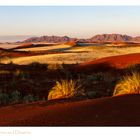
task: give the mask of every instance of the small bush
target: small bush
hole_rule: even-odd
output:
[[[14,103],[14,104],[19,102],[21,98],[21,96],[20,92],[16,90],[17,91],[13,91],[10,95],[10,103]]]
[[[120,77],[115,78],[117,77],[115,76],[109,72],[106,72],[102,74],[102,80],[108,83],[113,83],[111,82],[117,81],[115,80],[119,78]]]
[[[47,69],[47,65],[45,64],[44,64],[37,62],[33,62],[28,65],[28,66],[34,69]]]
[[[36,100],[34,99],[33,95],[27,95],[23,97],[23,102],[26,103],[32,102]]]
[[[10,71],[6,70],[0,70],[0,74],[10,74]]]
[[[16,69],[16,71],[14,73],[15,76],[20,78],[20,79],[24,80],[29,78],[29,73],[18,69]]]
[[[62,64],[49,64],[47,68],[49,72],[50,71],[63,70],[64,69]]]
[[[9,104],[10,100],[9,95],[8,94],[0,93],[0,105],[5,105]]]
[[[82,86],[79,81],[69,80],[63,80],[59,81],[61,82],[57,81],[55,86],[53,87],[49,93],[48,98],[48,100],[56,99],[65,98],[69,98],[75,96],[81,95],[83,94],[83,90]]]
[[[98,81],[98,77],[97,77],[94,75],[88,75],[86,79],[87,79],[87,83],[88,82]]]
[[[36,67],[40,66],[41,64],[38,62],[33,62],[29,64],[29,66]]]
[[[125,76],[115,87],[113,95],[117,95],[128,94],[140,94],[140,73],[134,72],[133,71],[132,75],[128,76]]]
[[[17,77],[20,76],[21,72],[21,70],[17,69],[14,71],[14,75]]]
[[[39,96],[36,96],[34,97],[35,101],[36,101],[40,100]]]
[[[95,98],[97,95],[98,94],[94,91],[88,91],[87,93],[86,91],[86,96],[89,98]]]

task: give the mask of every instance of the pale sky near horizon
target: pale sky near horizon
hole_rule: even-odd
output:
[[[15,35],[34,35],[38,36],[45,35],[57,35],[62,36],[66,35],[71,37],[84,38],[89,38],[96,34],[111,33],[115,33],[126,34],[134,36],[140,36],[140,6],[41,6],[14,6],[0,6],[0,36]]]

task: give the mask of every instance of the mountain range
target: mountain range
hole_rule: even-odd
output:
[[[76,42],[82,42],[86,43],[84,42],[90,43],[99,42],[97,43],[110,42],[140,42],[140,36],[134,37],[126,35],[118,34],[103,34],[99,35],[96,35],[88,39],[81,39],[75,38],[71,38],[67,36],[49,36],[33,37],[29,38],[21,42],[25,43],[38,42],[45,42],[54,43],[69,42],[73,41]]]

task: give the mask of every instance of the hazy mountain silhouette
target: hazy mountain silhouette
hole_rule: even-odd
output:
[[[103,34],[99,35],[96,35],[88,39],[81,39],[75,38],[71,38],[67,36],[47,36],[35,37],[29,38],[23,41],[24,43],[35,42],[52,42],[56,43],[65,42],[73,41],[78,42],[76,41],[81,42],[87,42],[91,43],[96,42],[100,43],[101,42],[140,42],[140,36],[134,37],[126,35],[118,34]]]
[[[40,37],[35,37],[29,38],[23,41],[23,42],[27,43],[32,42],[52,42],[56,43],[61,42],[77,41],[79,39],[73,38],[71,38],[67,36],[59,37],[61,36],[42,36]]]

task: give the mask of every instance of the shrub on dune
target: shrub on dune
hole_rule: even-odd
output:
[[[55,86],[51,89],[48,96],[48,100],[56,99],[65,98],[69,98],[75,96],[79,96],[77,95],[83,94],[83,90],[82,86],[78,81],[70,80],[60,80],[62,81],[57,81]]]
[[[21,97],[21,93],[18,91],[17,90],[13,91],[10,95],[10,102],[13,103],[18,103],[20,101]]]
[[[134,72],[133,71],[132,75],[124,77],[116,86],[114,90],[113,96],[114,94],[114,96],[118,95],[131,94],[140,94],[140,73]]]
[[[2,93],[0,93],[0,105],[4,105],[9,104],[10,99],[9,98],[8,94]]]
[[[0,70],[0,75],[5,74],[10,74],[10,71],[6,70]]]
[[[49,64],[47,68],[49,70],[47,71],[52,71],[63,70],[64,69],[62,64]]]
[[[35,101],[34,96],[30,94],[23,97],[23,102],[25,103],[29,103]]]

